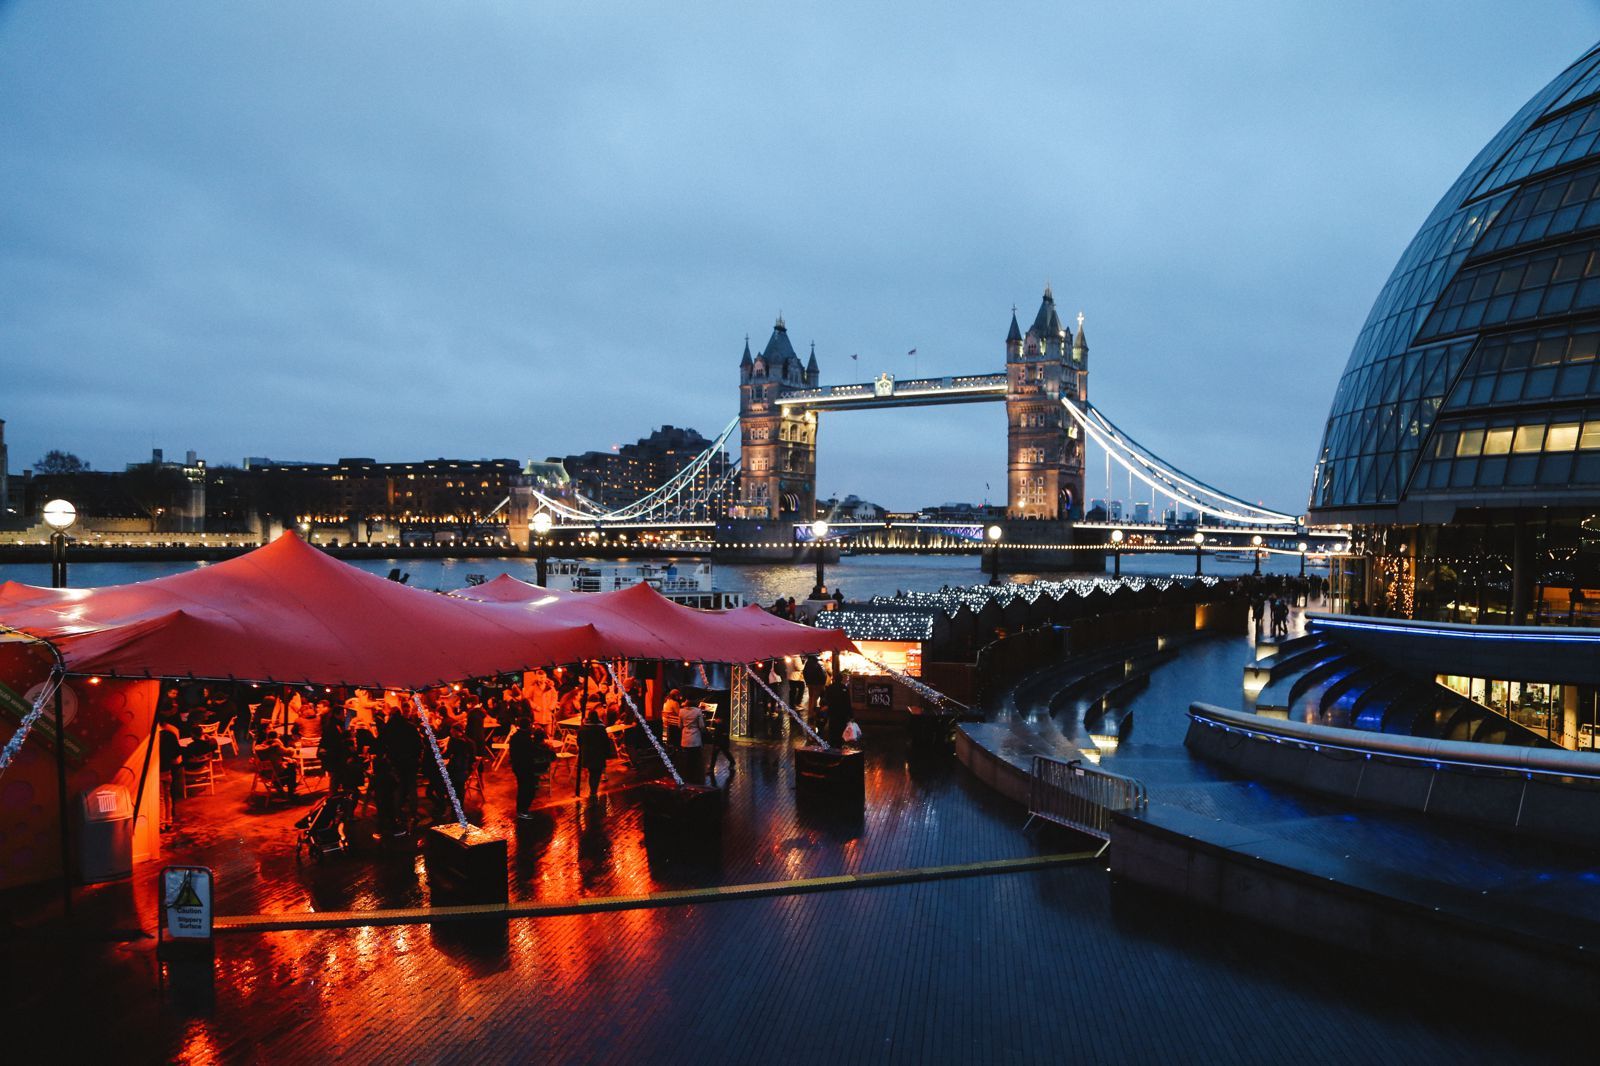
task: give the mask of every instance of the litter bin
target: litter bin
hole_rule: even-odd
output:
[[[79,875],[81,883],[90,884],[130,877],[132,872],[133,834],[133,805],[128,789],[120,785],[107,785],[83,793],[81,797],[79,833]]]

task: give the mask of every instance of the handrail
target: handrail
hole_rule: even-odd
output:
[[[1112,811],[1145,809],[1148,802],[1147,792],[1141,781],[1084,764],[1080,760],[1065,761],[1035,754],[1030,779],[1028,824],[1039,818],[1109,842]]]
[[[1431,764],[1437,769],[1447,765],[1478,770],[1492,770],[1530,775],[1535,774],[1600,781],[1600,754],[1564,750],[1420,738],[1267,718],[1197,702],[1190,705],[1189,716],[1195,723],[1279,743],[1289,743],[1321,749]]]

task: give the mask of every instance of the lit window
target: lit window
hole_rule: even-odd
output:
[[[1579,449],[1590,450],[1600,449],[1600,421],[1591,420],[1585,423],[1579,442]]]
[[[1474,457],[1481,454],[1484,436],[1484,430],[1477,428],[1469,428],[1462,431],[1455,454],[1460,457]]]
[[[1537,452],[1542,449],[1545,432],[1545,425],[1521,425],[1516,429],[1512,450],[1517,453],[1524,453]]]
[[[1511,427],[1489,429],[1485,435],[1483,455],[1500,455],[1507,454],[1511,448],[1514,432]]]
[[[1575,422],[1558,424],[1550,426],[1545,440],[1544,448],[1547,452],[1565,452],[1572,451],[1577,445],[1580,429],[1580,424]]]

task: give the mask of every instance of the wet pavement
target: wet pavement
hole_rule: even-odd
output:
[[[48,898],[14,901],[0,935],[0,993],[19,1062],[84,1061],[109,1054],[130,1062],[1051,1062],[1086,1057],[1099,1061],[1553,1061],[1588,1043],[1581,1019],[1529,1013],[1539,990],[1506,990],[1482,1010],[1483,994],[1126,889],[1113,892],[1100,863],[1045,870],[767,898],[538,918],[219,936],[214,966],[176,965],[159,978],[150,938],[149,878],[86,892],[71,930],[50,919]],[[1021,857],[1082,847],[1071,837],[1019,831],[1024,813],[979,785],[948,755],[914,756],[903,736],[887,731],[868,738],[867,809],[861,817],[801,813],[793,802],[791,760],[780,744],[739,744],[720,853],[711,862],[652,855],[640,828],[637,782],[617,774],[599,805],[573,799],[565,780],[540,799],[540,818],[520,829],[509,816],[510,772],[489,773],[481,801],[483,823],[509,833],[514,900],[555,900]],[[217,870],[220,914],[413,905],[427,897],[416,851],[364,839],[356,852],[314,867],[295,865],[292,822],[302,811],[247,812],[248,776],[234,771],[212,796],[180,806],[181,830],[168,838],[173,861],[201,861]],[[1140,754],[1148,767],[1182,757],[1151,707],[1120,756]],[[1173,702],[1170,686],[1203,683],[1201,674],[1161,676],[1177,663],[1158,669],[1147,698]],[[1240,681],[1206,654],[1199,669]]]

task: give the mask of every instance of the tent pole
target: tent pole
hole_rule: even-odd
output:
[[[138,789],[134,798],[133,817],[134,830],[137,834],[138,821],[144,790],[146,786],[153,753],[157,743],[157,718],[153,711],[150,734],[148,739],[147,750],[139,780]]]
[[[63,699],[64,678],[62,684],[57,687],[54,698],[56,763],[60,825],[60,843],[62,900],[64,916],[70,917],[72,912],[72,896],[70,868],[69,819],[68,808]]]

